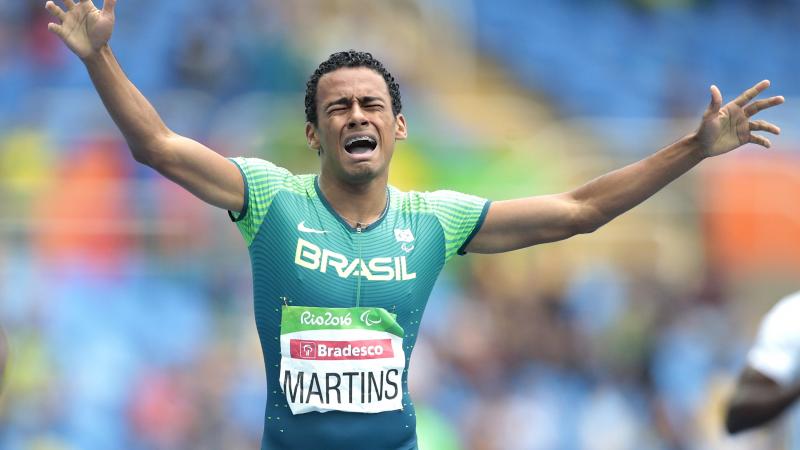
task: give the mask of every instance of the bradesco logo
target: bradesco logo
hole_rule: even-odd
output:
[[[416,273],[409,273],[406,256],[394,257],[379,257],[364,261],[356,257],[351,261],[344,255],[318,246],[301,238],[298,238],[295,257],[295,263],[300,266],[323,273],[333,272],[341,278],[347,278],[353,275],[360,275],[371,281],[403,281],[415,279]]]
[[[390,339],[359,340],[345,341],[332,341],[312,340],[290,339],[290,356],[295,359],[316,360],[359,360],[389,358],[394,358],[394,353]]]

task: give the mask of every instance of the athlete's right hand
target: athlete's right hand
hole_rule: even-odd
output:
[[[112,34],[114,22],[114,8],[117,0],[104,0],[102,9],[96,8],[92,0],[80,0],[76,2],[72,0],[63,0],[66,12],[52,1],[47,1],[45,7],[60,23],[50,23],[47,29],[60,37],[75,54],[82,59],[91,57],[107,44]]]

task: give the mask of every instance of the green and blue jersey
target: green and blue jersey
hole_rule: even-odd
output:
[[[429,295],[444,264],[457,253],[461,253],[480,228],[490,205],[486,199],[451,191],[403,192],[389,185],[386,209],[377,221],[363,228],[354,228],[335,212],[321,193],[316,175],[297,175],[264,160],[249,158],[232,158],[244,176],[245,196],[242,212],[231,215],[248,245],[252,266],[254,285],[255,318],[266,366],[268,391],[262,449],[416,449],[416,417],[407,386],[408,364]],[[405,367],[401,375],[402,409],[369,414],[343,411],[315,412],[293,415],[283,388],[286,382],[281,373],[281,316],[285,306],[337,308],[382,308],[392,314],[403,331]]]

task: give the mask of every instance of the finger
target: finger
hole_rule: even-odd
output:
[[[55,23],[49,23],[48,26],[48,30],[52,32],[58,36],[63,39],[65,38],[64,28],[60,25]]]
[[[744,108],[744,112],[748,117],[752,116],[758,112],[765,109],[782,104],[785,100],[783,96],[776,96],[766,99],[760,100],[753,103]]]
[[[711,98],[709,106],[706,114],[714,114],[718,113],[721,107],[722,103],[722,97],[721,93],[719,89],[715,84],[710,87]]]
[[[770,80],[763,80],[744,92],[738,97],[734,101],[738,106],[743,107],[748,103],[760,93],[770,86]]]
[[[63,10],[52,1],[47,1],[45,6],[49,13],[56,18],[63,21],[66,14]]]
[[[764,131],[769,132],[776,135],[780,134],[780,128],[772,123],[767,122],[763,120],[753,121],[749,122],[749,127],[750,131]]]
[[[116,3],[116,0],[105,0],[102,8],[104,12],[108,13],[113,14]]]
[[[771,142],[766,138],[765,137],[753,134],[750,134],[750,137],[749,142],[762,146],[766,148],[770,148],[771,146]]]
[[[63,2],[68,10],[70,10],[74,8],[75,6],[75,2],[74,4],[73,0],[63,0]]]

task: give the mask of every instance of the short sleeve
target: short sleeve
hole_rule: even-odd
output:
[[[230,159],[239,169],[243,176],[245,191],[242,211],[238,213],[229,211],[228,213],[232,221],[236,223],[248,246],[252,243],[267,214],[272,201],[286,181],[292,174],[287,170],[262,159],[237,157]]]
[[[466,253],[465,249],[482,225],[489,208],[490,201],[484,198],[447,190],[429,192],[424,194],[430,207],[443,229],[445,238],[445,262],[457,253],[462,255]]]
[[[800,293],[783,299],[771,309],[762,321],[755,343],[748,355],[748,365],[783,385],[791,383],[798,378],[800,366]]]

